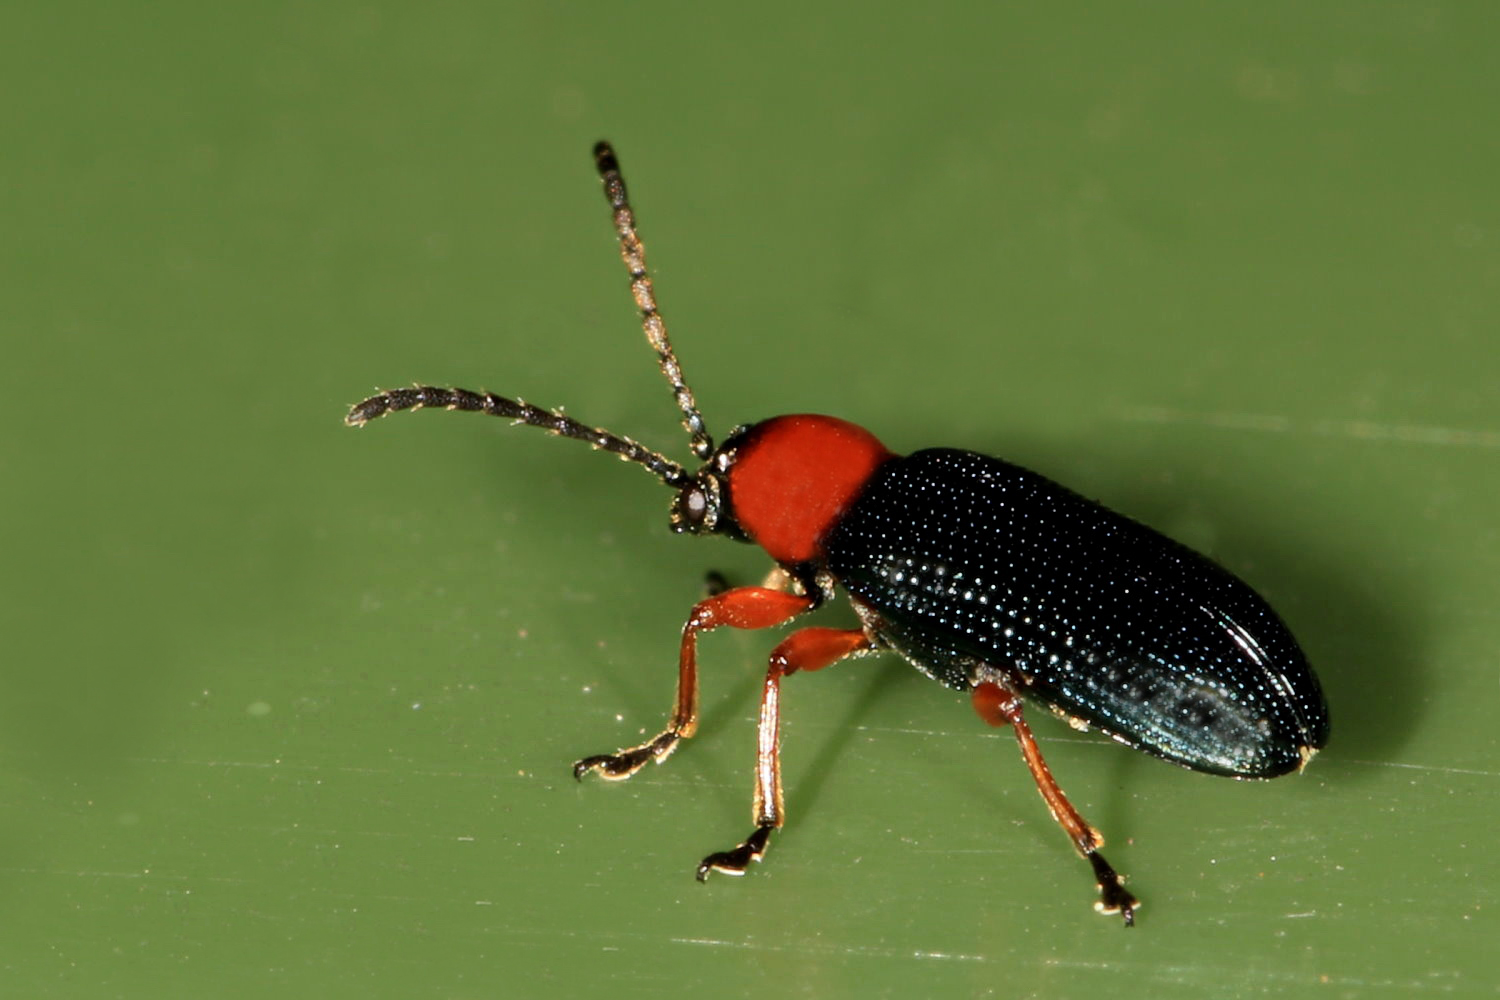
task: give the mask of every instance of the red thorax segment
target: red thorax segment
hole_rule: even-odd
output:
[[[792,415],[773,418],[750,427],[738,448],[728,479],[731,508],[741,528],[780,564],[798,564],[821,557],[821,542],[878,467],[894,456],[867,430],[846,421],[822,415]]]

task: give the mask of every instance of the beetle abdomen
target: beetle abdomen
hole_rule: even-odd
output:
[[[933,448],[882,465],[823,542],[828,568],[875,619],[880,636],[931,676],[958,689],[970,688],[978,662],[1012,673],[1019,688],[1067,717],[1079,719],[1131,745],[1196,770],[1246,777],[1271,777],[1297,768],[1326,741],[1329,720],[1321,688],[1289,631],[1266,602],[1246,584],[1201,555],[1036,473],[981,454]]]

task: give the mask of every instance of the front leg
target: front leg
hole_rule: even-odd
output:
[[[722,626],[744,629],[760,629],[780,624],[810,609],[816,603],[810,598],[763,587],[740,587],[711,596],[695,605],[683,629],[679,658],[678,680],[674,707],[665,729],[653,738],[639,745],[604,754],[586,757],[573,764],[573,775],[579,779],[590,772],[597,772],[606,779],[623,780],[632,776],[648,763],[663,761],[674,751],[681,740],[692,736],[697,728],[698,688],[696,655],[698,634]]]

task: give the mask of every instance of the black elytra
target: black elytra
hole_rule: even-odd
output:
[[[1139,902],[1099,851],[1104,839],[1072,806],[1050,772],[1023,712],[1023,698],[1138,749],[1194,770],[1242,778],[1268,778],[1301,769],[1328,738],[1328,709],[1319,683],[1285,624],[1249,586],[1205,557],[1036,473],[997,459],[949,448],[894,455],[867,430],[834,417],[806,414],[775,417],[736,430],[716,449],[668,339],[618,163],[610,145],[601,142],[593,149],[642,327],[680,409],[696,472],[624,436],[494,393],[421,385],[379,393],[352,407],[345,420],[357,426],[397,410],[439,408],[485,413],[589,444],[644,468],[671,490],[670,523],[676,532],[719,535],[760,545],[776,566],[764,586],[717,588],[693,607],[682,631],[675,699],[665,729],[639,745],[581,759],[573,773],[621,780],[669,757],[698,727],[697,638],[716,627],[755,629],[785,624],[844,591],[862,621],[860,629],[800,628],[777,645],[768,658],[757,730],[752,831],[737,847],[705,856],[696,873],[744,874],[785,820],[780,768],[780,681],[852,657],[888,650],[900,653],[927,676],[967,693],[985,722],[1010,727],[1048,809],[1093,871],[1100,895],[1095,907],[1132,925]]]
[[[1328,713],[1321,689],[1294,638],[1269,605],[1246,584],[1204,557],[1145,526],[1015,464],[956,449],[929,449],[883,464],[834,528],[826,543],[829,570],[859,606],[875,612],[881,637],[931,677],[959,690],[974,686],[976,664],[1005,665],[1022,691],[1064,716],[1097,728],[1125,743],[1197,771],[1264,779],[1297,770],[1328,737]]]

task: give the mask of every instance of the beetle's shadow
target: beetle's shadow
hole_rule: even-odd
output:
[[[880,703],[896,695],[903,689],[897,678],[919,678],[906,663],[893,653],[883,652],[868,659],[858,659],[841,665],[846,669],[870,671],[856,699],[846,706],[819,741],[816,752],[799,766],[795,784],[788,784],[787,794],[798,814],[814,815],[829,780],[838,780],[836,773],[855,739],[865,734],[864,723]],[[948,707],[939,702],[935,708],[944,709]]]

